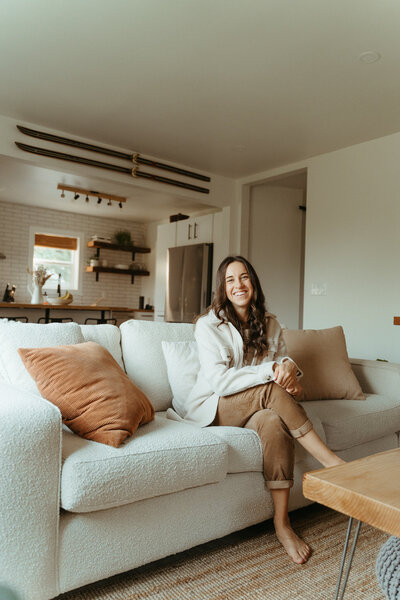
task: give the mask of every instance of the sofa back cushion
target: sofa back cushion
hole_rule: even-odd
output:
[[[156,411],[162,411],[172,406],[172,392],[168,381],[167,368],[162,348],[162,341],[194,341],[194,325],[185,323],[148,322],[139,320],[130,320],[121,324],[120,328],[121,334],[121,343],[126,371],[130,379],[148,396]]]
[[[109,324],[101,324],[97,325],[79,325],[85,342],[91,341],[99,344],[109,351],[120,367],[124,369],[121,347],[121,337],[119,328],[117,326]]]
[[[0,320],[0,362],[1,366],[0,370],[6,382],[27,390],[38,395],[38,390],[35,382],[25,367],[18,353],[18,348],[37,347],[35,348],[75,344],[85,342],[80,327],[77,323],[51,323],[47,324],[25,323],[4,320]]]

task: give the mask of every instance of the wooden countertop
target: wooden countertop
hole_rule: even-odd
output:
[[[93,311],[131,312],[145,312],[152,313],[154,310],[136,309],[128,307],[122,307],[103,305],[81,305],[72,303],[70,304],[36,304],[12,302],[0,302],[0,309],[5,308],[43,309],[44,310],[48,309],[55,310],[70,310]]]

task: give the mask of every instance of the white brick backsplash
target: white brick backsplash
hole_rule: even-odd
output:
[[[145,225],[131,221],[83,215],[4,202],[0,202],[0,251],[6,255],[6,260],[0,260],[0,302],[7,283],[16,285],[16,302],[30,302],[30,297],[27,285],[30,279],[27,273],[29,250],[29,229],[31,225],[40,226],[50,230],[52,226],[57,229],[76,230],[85,234],[85,245],[83,249],[83,262],[93,254],[93,249],[86,247],[86,243],[93,234],[112,237],[117,229],[129,229],[135,245],[145,246]],[[138,308],[141,293],[142,277],[136,277],[132,286],[130,276],[125,275],[101,273],[97,283],[95,274],[85,272],[81,273],[82,282],[82,296],[75,295],[76,304],[91,304],[103,296],[104,300],[102,304],[125,307]],[[126,264],[131,262],[131,254],[127,252],[116,252],[101,250],[101,258],[107,259],[110,265],[121,263]],[[136,254],[135,261],[140,262],[147,266],[147,254]]]

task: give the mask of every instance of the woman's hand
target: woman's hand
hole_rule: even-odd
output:
[[[288,391],[291,395],[298,395],[301,393],[302,389],[300,385],[297,380],[297,367],[292,361],[286,360],[280,364],[276,364],[274,371],[274,381],[279,385]]]
[[[300,383],[296,382],[296,384],[295,386],[286,388],[286,391],[291,395],[295,397],[299,397],[302,393],[303,389]]]

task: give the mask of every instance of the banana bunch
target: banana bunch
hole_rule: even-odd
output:
[[[73,295],[67,290],[65,294],[59,298],[62,300],[69,303],[73,301]]]

